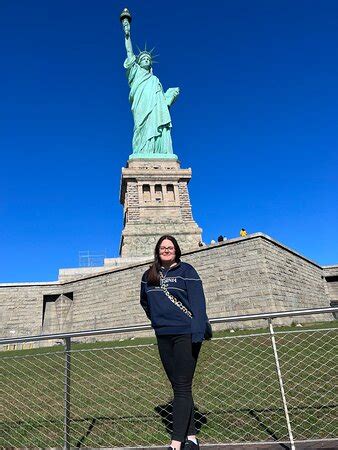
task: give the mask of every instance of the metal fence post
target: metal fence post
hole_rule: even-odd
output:
[[[64,338],[65,352],[64,378],[64,450],[70,450],[70,386],[71,364],[71,352],[70,354],[71,346],[71,338],[69,337]]]
[[[274,331],[271,318],[268,319],[269,324],[269,328],[271,339],[272,345],[275,361],[276,369],[278,377],[280,389],[284,410],[287,426],[291,449],[295,450],[294,440],[290,421],[289,414],[285,394],[282,376],[281,372],[280,367],[276,344]]]

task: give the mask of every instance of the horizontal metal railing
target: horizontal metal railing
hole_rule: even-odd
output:
[[[148,324],[141,324],[139,325],[135,325],[120,327],[113,327],[109,328],[85,330],[73,332],[57,333],[38,335],[24,336],[13,338],[0,338],[0,345],[12,344],[17,343],[34,342],[46,340],[83,337],[88,336],[97,336],[102,335],[124,333],[150,330],[153,328]],[[251,314],[213,318],[210,319],[211,324],[243,321],[269,319],[273,319],[287,317],[312,315],[338,312],[338,307],[328,307],[326,308],[313,308],[297,310]]]
[[[1,403],[2,427],[0,447],[51,447],[62,446],[119,447],[163,445],[167,442],[172,423],[172,392],[161,365],[155,344],[114,343],[114,341],[71,348],[72,338],[132,333],[152,329],[148,324],[74,332],[0,339],[0,346],[48,340],[64,340],[64,350],[44,348],[27,351],[1,352],[0,363],[4,378]],[[337,327],[335,322],[324,325],[276,331],[273,324],[274,319],[336,313],[338,308],[330,307],[224,317],[211,319],[212,324],[266,320],[267,330],[236,332],[215,338],[203,345],[194,380],[195,419],[201,442],[213,444],[260,442],[290,442],[292,449],[299,441],[330,440],[338,438],[335,423],[337,412],[334,380],[337,372]]]

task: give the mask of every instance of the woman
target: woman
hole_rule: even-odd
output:
[[[173,427],[172,440],[168,449],[180,450],[182,442],[185,450],[199,450],[199,445],[196,435],[194,415],[194,405],[192,395],[192,381],[199,353],[204,336],[207,320],[205,300],[202,283],[195,269],[189,264],[180,261],[181,251],[176,239],[171,236],[162,236],[156,244],[154,255],[154,263],[143,275],[141,285],[141,304],[155,331],[161,360],[165,371],[172,386],[174,395],[173,408]]]

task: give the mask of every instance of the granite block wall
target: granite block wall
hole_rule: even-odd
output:
[[[55,283],[42,283],[0,284],[0,303],[1,307],[0,326],[0,332],[2,337],[13,337],[40,334],[42,331],[43,300],[43,294],[54,294],[59,293],[62,288],[56,281]]]
[[[326,282],[326,292],[329,298],[331,306],[337,306],[338,304],[338,265],[334,265],[332,266],[325,266],[323,267],[324,275]],[[336,316],[338,316],[338,313],[336,313]]]
[[[207,302],[208,314],[210,318],[274,311],[315,307],[326,307],[330,305],[325,285],[326,281],[321,267],[263,234],[258,233],[245,238],[237,238],[184,254],[182,259],[195,266],[203,281]],[[0,284],[1,324],[1,336],[8,337],[54,332],[73,331],[140,324],[149,322],[139,304],[140,279],[143,273],[149,266],[148,262],[125,268],[115,269],[76,280],[64,282],[9,284]],[[241,322],[217,325],[214,329],[234,327],[262,326],[263,322]],[[332,320],[332,314],[320,317],[312,316],[310,320]],[[71,302],[63,300],[61,308],[61,294],[69,295],[70,292],[72,298]],[[293,319],[284,318],[280,323],[289,324]],[[152,332],[136,332],[137,336],[153,334]],[[46,309],[46,299],[50,302]]]

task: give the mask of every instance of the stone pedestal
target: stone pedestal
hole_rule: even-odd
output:
[[[121,237],[120,250],[121,257],[137,257],[152,256],[156,242],[164,234],[173,235],[178,241],[183,252],[198,248],[198,243],[201,239],[201,230],[193,219],[188,189],[187,185],[191,178],[191,169],[181,169],[178,160],[148,159],[132,159],[127,162],[127,167],[122,169],[120,196],[120,201],[124,208],[124,226]]]

